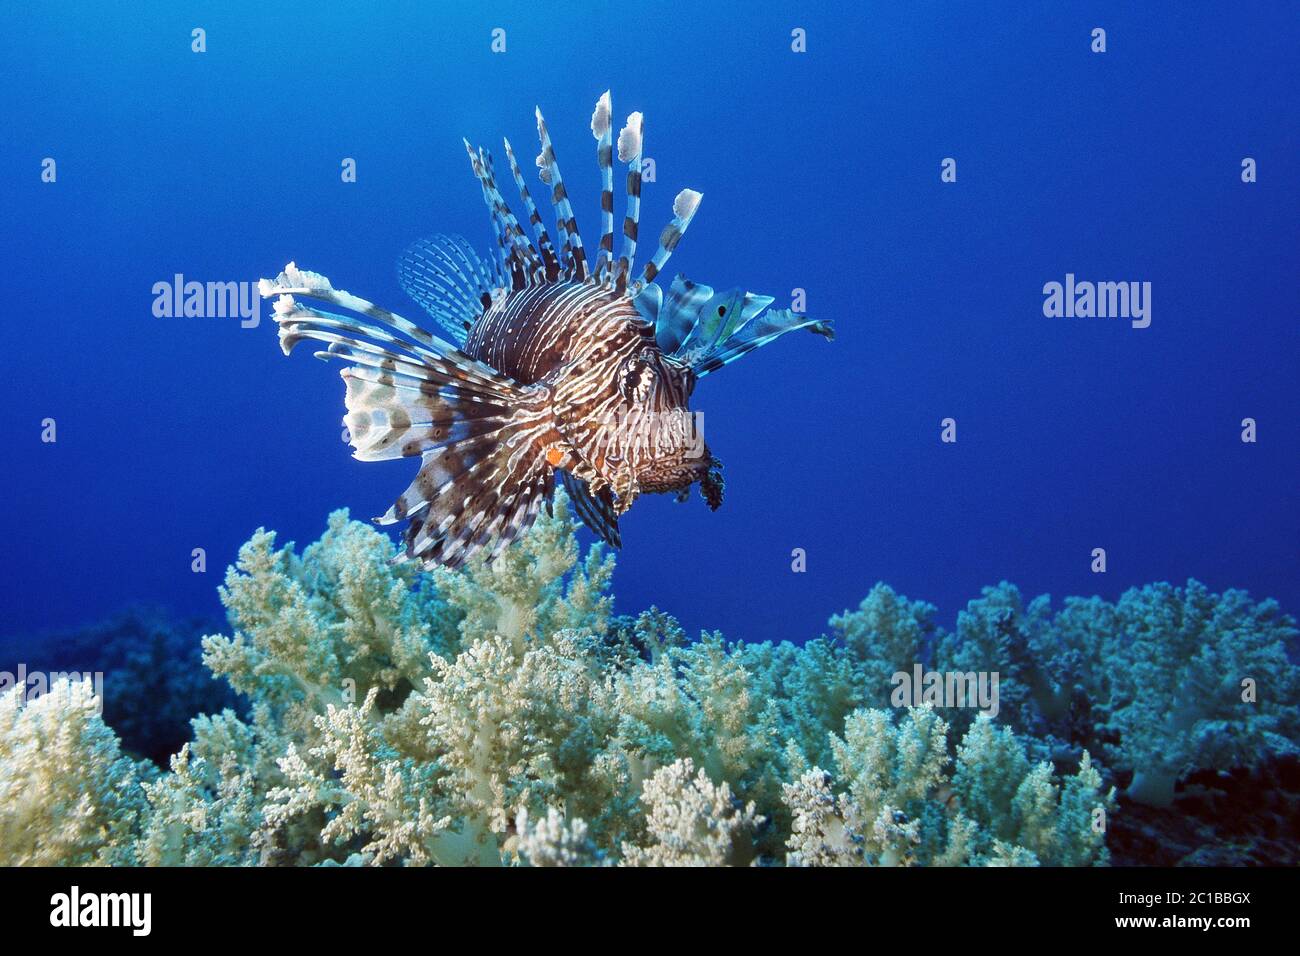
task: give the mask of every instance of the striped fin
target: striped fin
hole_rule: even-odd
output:
[[[764,311],[750,319],[719,345],[691,363],[693,371],[701,377],[729,364],[745,354],[769,343],[788,332],[806,328],[829,339],[834,337],[833,322],[811,319],[788,310]]]
[[[562,483],[572,502],[576,513],[590,530],[612,547],[616,549],[621,548],[621,535],[618,525],[618,516],[609,489],[603,489],[598,495],[592,496],[588,482],[565,471],[561,471],[560,475]]]
[[[484,182],[480,170],[481,163],[467,140],[462,138],[476,178],[479,182],[484,202],[488,209],[492,233],[493,250],[492,261],[492,285],[497,288],[512,288],[513,284],[509,263],[507,242],[504,225],[499,218],[498,213]]]
[[[799,315],[787,310],[769,311],[773,297],[734,289],[717,294],[710,286],[695,283],[680,274],[674,280],[658,314],[655,331],[657,344],[661,352],[703,376],[772,341],[787,332],[805,328],[829,338],[833,338],[833,324]]]
[[[516,409],[513,422],[492,433],[472,436],[427,454],[416,480],[384,517],[375,520],[385,523],[411,517],[405,536],[407,556],[421,561],[426,567],[441,565],[456,569],[486,548],[489,558],[514,539],[534,521],[553,471],[545,459],[546,442],[559,439],[543,406]]]
[[[343,369],[342,374],[346,384],[345,405],[348,412],[344,419],[356,458],[365,462],[418,456],[439,447],[498,430],[510,421],[505,405],[461,386],[443,385],[425,378],[416,384],[386,371],[359,366]]]
[[[663,302],[663,293],[659,284],[651,283],[645,286],[636,297],[632,299],[632,303],[642,317],[649,325],[656,326],[658,321]]]
[[[494,556],[533,522],[554,478],[549,456],[563,440],[553,425],[547,389],[519,385],[427,332],[417,341],[405,341],[395,333],[419,328],[357,297],[334,289],[325,277],[301,271],[291,264],[276,281],[262,280],[259,286],[264,295],[278,295],[275,307],[285,352],[307,339],[328,344],[317,356],[345,360],[347,424],[356,458],[366,461],[420,456],[423,461],[414,481],[379,521],[384,524],[412,518],[405,536],[407,557],[455,568],[482,551]],[[342,305],[364,317],[333,315],[300,305],[293,294],[309,295]]]
[[[488,562],[495,561],[499,554],[525,530],[531,525],[538,515],[542,504],[546,502],[549,510],[554,484],[549,472],[541,472],[514,497],[513,505],[499,510],[491,522],[481,527],[476,536],[479,547],[486,547],[489,542],[495,541],[488,556]]]
[[[695,283],[678,273],[659,311],[656,323],[656,342],[661,351],[667,355],[675,354],[693,329],[700,310],[714,295],[712,287]]]
[[[558,277],[560,269],[554,247],[536,205],[526,185],[522,172],[510,143],[506,138],[504,145],[512,174],[534,231],[544,264],[547,281],[555,281]]]
[[[403,252],[396,264],[400,287],[463,348],[469,329],[491,303],[492,276],[464,237],[439,235],[416,241]]]
[[[702,197],[702,193],[689,189],[682,189],[674,199],[673,209],[674,217],[661,233],[658,250],[650,263],[647,264],[639,281],[642,285],[652,281],[661,271],[687,229],[697,210]]]
[[[507,222],[515,250],[521,259],[528,274],[529,281],[534,282],[546,281],[545,268],[539,253],[506,203],[497,186],[493,159],[490,151],[479,148],[480,158],[488,178],[487,183],[494,202],[498,203]]]
[[[611,92],[607,90],[599,99],[591,120],[591,131],[597,142],[597,158],[602,180],[601,205],[601,221],[602,231],[593,274],[596,281],[601,281],[606,271],[611,267],[613,259],[613,190],[611,104]]]
[[[759,295],[736,288],[712,296],[700,308],[693,326],[677,351],[679,355],[691,355],[699,359],[707,356],[746,322],[770,306],[775,300],[770,296]]]
[[[628,165],[626,185],[627,207],[623,228],[623,239],[615,275],[615,288],[620,294],[626,289],[629,273],[634,263],[638,237],[641,188],[641,167],[643,151],[643,114],[634,111],[628,118],[618,137],[618,159]]]
[[[557,219],[557,229],[562,245],[559,260],[567,278],[576,281],[584,280],[587,274],[585,254],[575,217],[565,189],[553,148],[540,108],[536,108],[535,113],[541,150],[536,160],[542,181],[551,187],[551,196]]]

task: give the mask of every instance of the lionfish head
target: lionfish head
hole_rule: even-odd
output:
[[[664,356],[657,348],[644,348],[625,359],[616,369],[614,384],[628,410],[662,411],[685,408],[694,384],[694,377],[689,367]]]

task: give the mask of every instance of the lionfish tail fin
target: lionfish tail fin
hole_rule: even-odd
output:
[[[530,526],[553,487],[554,462],[564,441],[555,429],[545,389],[520,385],[404,319],[332,286],[322,275],[300,271],[292,264],[275,280],[260,281],[263,296],[276,296],[275,313],[285,354],[305,339],[326,344],[316,357],[344,361],[346,425],[356,459],[371,461],[420,456],[422,463],[414,481],[377,523],[388,524],[410,519],[405,535],[406,557],[455,568],[482,551],[493,557]],[[319,311],[298,301],[298,294],[334,303],[360,315],[348,316]]]

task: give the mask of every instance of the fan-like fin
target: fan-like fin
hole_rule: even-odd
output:
[[[682,274],[678,274],[671,285],[656,319],[656,342],[661,351],[668,356],[676,353],[692,330],[697,320],[700,309],[713,297],[715,291],[711,287],[693,282]]]
[[[833,322],[813,319],[789,310],[765,311],[748,321],[714,349],[694,361],[692,367],[696,374],[702,377],[732,362],[747,353],[768,344],[785,333],[805,328],[830,340],[834,337]]]
[[[750,293],[738,288],[714,294],[701,306],[691,330],[677,351],[677,355],[691,355],[701,358],[709,354],[743,325],[768,307],[775,301],[773,297]]]
[[[279,296],[274,305],[282,349],[287,354],[305,337],[330,344],[327,358],[336,355],[374,367],[391,367],[404,374],[417,374],[421,365],[427,365],[448,378],[506,395],[519,386],[511,380],[412,322],[345,291],[333,289],[326,277],[300,270],[291,262],[276,280],[260,279],[259,290],[263,297]],[[361,314],[371,322],[317,311],[298,302],[294,295],[304,295],[320,299]],[[393,334],[394,329],[413,341],[407,341]],[[383,347],[367,342],[367,338],[382,342]]]
[[[508,423],[509,416],[503,405],[463,388],[439,385],[426,379],[419,387],[412,387],[381,370],[356,367],[342,370],[346,386],[345,403],[348,413],[344,419],[356,459],[367,461],[419,456],[435,448],[498,430]]]
[[[658,311],[655,325],[656,343],[663,353],[703,376],[772,341],[787,332],[805,328],[829,338],[833,338],[833,324],[784,310],[770,311],[773,297],[735,289],[717,293],[709,286],[695,283],[679,273]]]
[[[554,472],[547,460],[547,448],[559,438],[547,409],[540,404],[516,408],[510,423],[495,432],[466,439],[428,454],[415,482],[380,522],[414,514],[405,536],[408,555],[430,564],[458,567],[486,547],[490,556],[524,530],[534,519],[540,505],[539,493]]]
[[[416,326],[351,294],[333,289],[326,278],[289,265],[277,280],[259,283],[263,295],[278,295],[275,308],[285,352],[307,338],[328,345],[317,356],[345,360],[347,424],[356,457],[365,461],[420,456],[423,463],[413,483],[378,522],[389,523],[412,518],[405,536],[407,557],[455,568],[482,551],[495,555],[532,523],[553,481],[554,465],[565,443],[555,427],[547,389],[536,386],[522,386]],[[361,313],[356,317],[333,315],[302,306],[293,294],[314,296]],[[417,341],[404,341],[395,331]]]
[[[439,235],[416,241],[403,252],[396,265],[400,287],[462,347],[465,343],[469,329],[491,303],[492,277],[486,265],[482,263],[474,249],[463,237]]]
[[[657,326],[658,321],[663,304],[663,293],[661,287],[654,282],[646,285],[631,302],[648,325]]]

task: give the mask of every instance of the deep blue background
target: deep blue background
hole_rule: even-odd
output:
[[[1242,586],[1300,612],[1300,506],[1297,502],[1298,216],[1297,16],[1291,4],[1007,4],[997,13],[972,4],[914,2],[788,12],[754,3],[492,5],[472,12],[441,4],[166,4],[111,13],[73,4],[0,12],[0,195],[6,219],[0,253],[5,528],[0,629],[74,624],[143,598],[190,611],[218,610],[215,587],[238,546],[261,524],[303,544],[320,534],[328,510],[347,504],[359,518],[381,513],[410,480],[414,463],[358,464],[340,440],[342,386],[333,367],[279,353],[272,322],[247,331],[232,319],[155,319],[150,286],[179,272],[198,281],[271,277],[291,258],[348,289],[413,316],[392,265],[412,238],[446,230],[486,241],[488,222],[459,138],[497,147],[502,134],[532,156],[534,103],[543,107],[588,246],[596,241],[598,181],[588,123],[597,95],[612,87],[616,120],[640,108],[659,181],[646,186],[642,222],[656,235],[679,188],[701,188],[706,200],[671,265],[704,282],[776,294],[806,288],[809,312],[837,321],[837,341],[796,334],[702,382],[696,400],[729,481],[722,511],[644,498],[627,517],[615,590],[625,611],[654,604],[732,637],[808,639],[879,579],[939,605],[945,621],[982,586],[1007,577],[1030,593],[1116,595],[1132,584],[1197,576],[1216,588]],[[1083,279],[1152,281],[1153,323],[1043,317],[1041,287],[1069,271]],[[942,417],[958,419],[958,444],[938,442]],[[1090,550],[1107,548],[1109,573],[1089,573]],[[58,419],[58,444],[39,443],[43,417]],[[1238,440],[1244,416],[1259,420],[1258,444]],[[808,29],[808,54],[789,51],[792,27]],[[1089,52],[1092,27],[1108,30],[1108,53]],[[940,183],[940,160],[958,159],[958,183]],[[1259,183],[1240,182],[1242,157],[1258,160]],[[193,547],[207,548],[209,573],[190,573]],[[489,52],[490,29],[507,29],[507,54]],[[359,182],[339,181],[343,156],[357,158]],[[807,548],[808,573],[790,572],[791,548]],[[39,181],[44,156],[58,160],[58,184]],[[207,29],[208,53],[190,52],[192,27]]]

